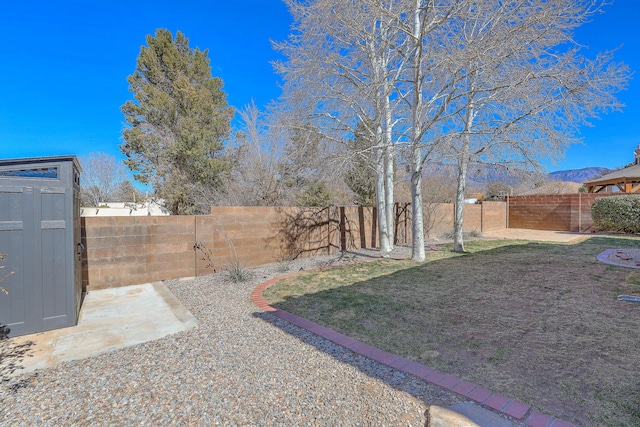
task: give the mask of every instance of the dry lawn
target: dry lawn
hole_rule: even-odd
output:
[[[639,239],[595,237],[575,244],[530,243],[522,241],[480,241],[467,243],[468,254],[453,254],[447,245],[430,254],[427,263],[386,260],[340,267],[325,271],[304,273],[276,284],[265,292],[265,297],[276,306],[388,351],[465,379],[497,392],[530,404],[536,409],[582,426],[640,426],[640,305],[617,301],[618,294],[640,294],[640,271],[596,262],[596,255],[610,248],[640,248]]]

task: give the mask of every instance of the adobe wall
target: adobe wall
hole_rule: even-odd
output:
[[[481,206],[483,211],[482,216],[482,225],[481,230],[485,231],[505,229],[507,225],[507,204],[504,202],[490,202],[484,201]]]
[[[507,211],[505,202],[484,202],[481,204],[464,204],[463,232],[480,232],[506,228]],[[455,215],[455,204],[449,203],[447,204],[426,204],[424,210],[426,238],[439,238],[444,235],[452,234]]]
[[[145,217],[82,217],[82,235],[86,250],[83,256],[83,289],[90,290],[144,283],[173,278],[194,276],[195,257],[193,248],[194,242],[194,223],[196,217],[186,216],[149,216]]]
[[[330,254],[339,249],[339,207],[323,208],[240,207],[212,207],[210,216],[198,217],[202,224],[206,224],[207,230],[198,228],[198,240],[208,243],[214,253],[214,265],[225,266],[237,256],[237,260],[245,266],[254,266],[272,262],[282,261],[288,258]]]
[[[324,208],[234,207],[211,207],[211,215],[193,216],[94,217],[82,217],[83,242],[87,248],[83,256],[83,289],[91,290],[145,283],[162,280],[205,275],[224,270],[233,262],[238,262],[245,268],[300,257],[329,254],[344,250],[378,247],[376,209],[348,206]],[[465,205],[465,231],[479,231],[506,227],[506,203],[486,203],[482,205]],[[396,245],[411,242],[411,205],[398,204],[395,213]],[[434,206],[436,224],[429,232],[430,236],[438,237],[453,229],[453,204]]]
[[[508,227],[529,229],[580,232],[587,232],[592,229],[591,208],[594,200],[599,197],[615,196],[615,194],[579,193],[572,194],[518,196],[508,198]]]
[[[354,207],[306,208],[245,207],[212,207],[210,215],[194,216],[102,217],[82,217],[83,240],[87,249],[83,257],[83,289],[91,290],[136,284],[174,278],[199,276],[221,271],[234,262],[249,267],[285,260],[291,258],[330,254],[340,250],[377,246],[375,209]]]

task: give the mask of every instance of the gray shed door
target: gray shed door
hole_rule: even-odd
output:
[[[74,224],[67,224],[69,216],[67,212],[66,193],[74,190],[64,187],[0,187],[0,253],[7,254],[7,267],[16,272],[1,284],[9,290],[9,295],[0,295],[0,310],[3,322],[11,328],[10,337],[68,326],[75,324],[76,314],[74,289],[67,284],[73,281],[74,270],[67,267],[73,264],[73,253],[67,249],[73,246],[73,234],[65,232],[66,227],[73,228]],[[7,274],[6,267],[0,273]]]

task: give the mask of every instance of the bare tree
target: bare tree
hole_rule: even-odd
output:
[[[504,200],[508,196],[512,196],[512,187],[505,183],[501,181],[495,181],[488,184],[487,185],[484,197],[484,200]]]
[[[133,203],[135,204],[144,202],[147,198],[146,192],[134,186],[130,180],[125,180],[120,183],[111,198],[115,201],[127,203]]]
[[[425,257],[423,197],[422,192],[422,176],[425,163],[432,158],[441,147],[442,140],[437,132],[436,125],[446,118],[447,108],[453,94],[451,88],[458,75],[445,73],[442,65],[449,48],[447,41],[448,22],[459,13],[464,0],[454,0],[438,2],[431,0],[407,0],[396,20],[399,27],[409,39],[407,55],[410,64],[403,76],[404,78],[396,82],[396,88],[401,98],[406,102],[407,114],[410,119],[408,124],[409,146],[409,161],[411,172],[412,210],[412,260],[424,261]]]
[[[561,153],[582,124],[603,111],[619,109],[620,105],[613,95],[625,86],[629,75],[627,67],[612,63],[610,53],[590,60],[580,55],[580,46],[572,40],[572,31],[601,9],[605,1],[555,0],[476,1],[472,0],[376,0],[348,1],[328,0],[302,1],[289,0],[288,4],[296,22],[294,36],[278,47],[289,59],[278,68],[286,75],[287,103],[304,107],[319,128],[339,141],[348,140],[355,132],[357,123],[373,123],[365,130],[370,139],[375,174],[381,250],[389,250],[390,224],[388,193],[393,184],[393,160],[399,148],[406,148],[404,158],[411,172],[413,230],[412,260],[425,260],[424,239],[422,177],[425,162],[447,156],[457,162],[456,250],[464,250],[462,239],[462,215],[467,172],[470,162],[498,163],[536,169],[540,159]]]
[[[294,17],[295,31],[287,42],[277,44],[276,48],[286,55],[287,61],[277,65],[277,69],[285,76],[285,98],[288,105],[307,111],[307,114],[324,134],[339,143],[351,139],[355,133],[358,123],[368,124],[362,132],[373,143],[367,150],[371,151],[376,179],[376,201],[381,252],[391,251],[393,243],[393,168],[395,151],[393,147],[394,137],[393,128],[396,124],[395,110],[398,101],[393,99],[394,85],[402,67],[397,64],[403,60],[398,50],[393,48],[397,41],[396,13],[390,11],[396,6],[375,0],[359,1],[320,0],[311,2],[291,0],[287,2]]]
[[[458,163],[458,182],[454,231],[454,251],[464,251],[462,227],[467,171],[471,161],[517,166],[521,169],[540,169],[540,158],[557,158],[574,139],[581,126],[602,112],[620,109],[621,104],[613,95],[625,88],[630,73],[625,65],[613,63],[611,53],[600,54],[593,60],[580,55],[581,46],[573,41],[573,31],[602,9],[604,2],[585,2],[577,0],[525,0],[506,2],[495,0],[465,5],[464,13],[450,21],[454,40],[447,64],[450,73],[462,76],[456,83],[450,106],[454,114],[448,123],[450,147]]]
[[[276,105],[269,106],[266,111],[262,111],[252,102],[239,112],[241,125],[227,151],[227,157],[232,160],[233,167],[224,189],[202,188],[198,194],[198,200],[204,207],[214,205],[267,206],[283,206],[296,204],[302,201],[316,200],[314,203],[336,203],[335,197],[340,191],[340,176],[326,161],[334,154],[323,135],[311,122]]]
[[[440,237],[434,233],[443,222],[446,216],[443,213],[442,204],[449,204],[454,202],[456,194],[456,176],[453,170],[445,165],[430,165],[428,162],[425,166],[425,175],[422,180],[423,208],[423,219],[425,236],[432,238]]]
[[[81,190],[82,204],[86,206],[98,206],[104,202],[116,201],[115,198],[121,185],[128,180],[128,170],[124,164],[120,162],[113,156],[103,152],[95,152],[79,159],[82,167],[81,186]]]
[[[269,121],[270,117],[259,109],[253,101],[238,113],[241,120],[241,131],[236,134],[234,148],[234,153],[229,157],[233,159],[234,167],[227,183],[224,195],[217,197],[229,204],[245,206],[274,206],[282,203],[283,197],[281,189],[281,160],[283,156],[283,145],[275,127]],[[213,204],[218,204],[216,200]]]

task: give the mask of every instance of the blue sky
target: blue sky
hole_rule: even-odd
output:
[[[176,1],[66,0],[4,0],[0,15],[0,158],[7,158],[75,154],[81,156],[93,151],[103,151],[121,158],[118,147],[124,120],[119,107],[130,98],[126,77],[133,72],[137,56],[147,34],[153,34],[156,28],[166,28],[172,31],[180,30],[191,40],[191,46],[209,50],[213,75],[222,78],[230,105],[240,109],[253,99],[260,108],[279,95],[278,79],[269,62],[279,57],[271,48],[270,39],[279,40],[286,38],[291,20],[286,7],[280,0]],[[564,160],[556,165],[550,165],[549,170],[570,169],[592,166],[618,167],[633,160],[633,151],[640,142],[640,76],[636,75],[620,98],[627,106],[623,113],[610,114],[595,122],[595,128],[584,128],[582,135],[585,144],[570,147]],[[634,72],[640,68],[640,4],[633,0],[618,0],[577,32],[577,40],[589,46],[588,55],[593,57],[598,51],[620,47],[615,59],[628,63]]]

